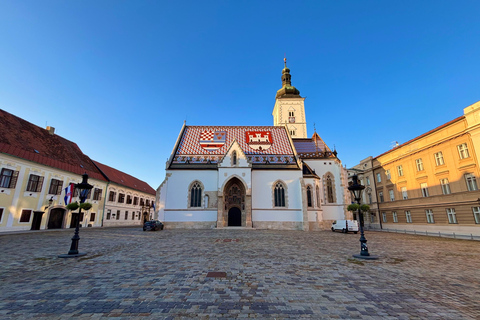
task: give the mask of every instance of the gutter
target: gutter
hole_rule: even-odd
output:
[[[105,210],[106,204],[107,195],[108,187],[110,183],[110,181],[107,181],[107,183],[105,191],[104,203],[103,207],[101,223],[101,227],[103,227],[104,221]]]

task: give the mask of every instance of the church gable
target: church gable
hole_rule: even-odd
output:
[[[246,156],[241,148],[239,144],[235,139],[226,153],[223,158],[219,163],[218,167],[246,167],[251,166]]]
[[[285,127],[267,126],[186,126],[182,133],[180,141],[170,164],[170,166],[180,164],[202,164],[207,165],[220,163],[224,157],[228,152],[235,140],[239,148],[250,164],[269,164],[286,165],[296,164],[295,154],[287,133]]]

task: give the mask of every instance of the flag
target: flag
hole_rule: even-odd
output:
[[[156,202],[152,201],[152,205],[154,213],[155,213],[155,203]]]
[[[67,205],[71,203],[73,197],[74,185],[75,184],[71,183],[65,188],[65,195],[64,199],[65,205]]]

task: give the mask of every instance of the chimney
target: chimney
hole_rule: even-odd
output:
[[[50,126],[47,126],[46,129],[48,131],[50,135],[54,135],[55,132],[55,128]]]

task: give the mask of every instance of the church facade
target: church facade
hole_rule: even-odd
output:
[[[336,152],[330,149],[316,132],[308,139],[304,99],[291,83],[291,74],[286,65],[282,71],[282,87],[277,93],[273,114],[274,126],[191,126],[183,125],[172,153],[166,164],[166,178],[157,190],[158,218],[164,222],[166,228],[214,228],[237,227],[264,229],[314,230],[328,229],[332,221],[347,218],[346,205],[350,202],[346,191],[347,175]]]

